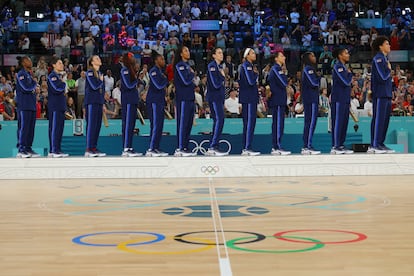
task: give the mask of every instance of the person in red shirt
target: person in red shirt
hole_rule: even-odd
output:
[[[37,94],[36,97],[36,117],[37,119],[42,118],[42,102],[40,100],[40,94]]]
[[[5,114],[4,99],[2,95],[0,95],[0,116],[1,114],[4,120]]]

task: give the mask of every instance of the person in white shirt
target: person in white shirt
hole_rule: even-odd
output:
[[[185,19],[182,19],[182,23],[180,24],[180,28],[181,34],[188,33],[190,33],[191,27],[191,23],[188,22],[187,18],[183,18]]]
[[[302,42],[304,47],[310,47],[311,42],[312,38],[311,33],[310,35],[308,31],[306,31],[302,38]]]
[[[112,97],[115,101],[116,99],[121,106],[121,89],[120,91],[121,82],[119,79],[116,83],[116,87],[112,90]]]
[[[226,4],[223,4],[219,11],[220,17],[221,18],[223,18],[224,15],[228,15],[227,16],[229,15],[229,11],[226,6]]]
[[[49,49],[49,38],[47,33],[46,32],[42,34],[44,35],[40,38],[40,41],[42,45],[45,49]]]
[[[64,31],[63,34],[62,39],[61,37],[62,54],[64,58],[69,58],[70,54],[71,39],[67,31]]]
[[[157,38],[156,44],[151,47],[151,49],[155,51],[159,54],[163,56],[164,56],[164,48],[161,44],[160,42],[162,42],[158,39]]]
[[[372,100],[372,95],[371,93],[367,93],[367,100],[364,104],[364,110],[368,113],[366,114],[370,117],[372,117],[372,111],[373,107]]]
[[[230,91],[230,96],[229,98],[225,100],[224,105],[225,109],[228,114],[228,117],[236,118],[239,117],[241,108],[241,104],[239,104],[239,101],[237,95],[237,91],[234,89]]]
[[[114,79],[112,75],[112,71],[108,69],[106,72],[106,75],[104,77],[104,82],[105,92],[111,95],[111,93],[114,87]]]
[[[82,26],[83,32],[89,32],[90,28],[92,24],[91,19],[90,21],[89,17],[85,17],[85,18],[82,22]]]
[[[91,27],[90,26],[90,31],[92,34],[92,36],[97,37],[99,35],[100,29],[99,25],[95,22],[97,21],[93,21],[93,23]]]
[[[82,21],[79,19],[78,14],[76,14],[71,18],[72,26],[72,39],[75,40],[77,36],[78,33],[80,33],[82,25]]]
[[[165,18],[165,16],[162,16],[160,20],[157,22],[156,26],[157,30],[161,24],[163,26],[161,27],[165,30],[168,30],[169,25],[170,25],[168,21]]]
[[[73,13],[75,14],[79,14],[81,12],[81,8],[79,2],[77,2],[73,8]]]
[[[192,7],[190,12],[192,16],[192,20],[193,19],[199,20],[200,19],[201,11],[198,7],[197,3],[194,3],[194,6]]]
[[[294,8],[296,7],[292,8],[292,12],[290,13],[290,17],[292,25],[293,30],[295,28],[298,23],[299,25],[300,14],[298,13],[296,8]]]
[[[137,34],[137,39],[138,41],[143,40],[145,40],[146,36],[145,31],[143,28],[142,24],[139,24],[137,30],[136,28]]]
[[[179,31],[179,27],[176,23],[175,19],[171,19],[171,25],[170,23],[167,30],[168,30],[169,37],[175,36],[174,37],[178,34],[180,30]]]

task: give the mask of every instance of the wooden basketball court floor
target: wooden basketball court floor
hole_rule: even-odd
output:
[[[0,180],[0,242],[0,275],[207,275],[414,275],[414,205],[413,201],[414,189],[412,175],[341,175],[236,177],[222,177],[219,173],[224,164],[235,160],[225,157],[220,165],[204,165],[199,168],[204,176],[190,177],[141,178],[105,177],[42,178],[30,179],[30,175]],[[39,162],[47,163],[49,159],[24,161],[8,159],[19,171],[40,166]],[[77,162],[99,167],[105,162],[113,164],[121,159],[84,160],[80,158],[55,162]],[[303,158],[313,164],[325,160],[327,166],[345,158],[325,157]],[[372,163],[385,164],[390,157],[373,157]],[[289,157],[276,163],[288,163],[302,157]],[[54,168],[43,167],[44,174]],[[182,162],[173,158],[168,162]]]

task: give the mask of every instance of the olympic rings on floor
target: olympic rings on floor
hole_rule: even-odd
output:
[[[364,234],[350,231],[340,230],[335,230],[315,229],[311,229],[307,230],[292,230],[275,233],[273,236],[278,239],[291,242],[302,243],[312,243],[314,242],[304,241],[299,241],[288,237],[284,237],[284,235],[288,233],[305,232],[327,232],[344,233],[351,234],[357,236],[355,239],[341,241],[323,242],[320,243],[324,244],[340,244],[358,242],[367,239],[367,236]]]
[[[148,245],[160,242],[166,239],[165,235],[159,233],[135,231],[123,231],[103,232],[91,233],[78,236],[72,239],[72,242],[80,245],[100,247],[116,247],[120,250],[136,254],[156,254],[160,255],[165,254],[169,255],[195,253],[207,250],[217,246],[225,246],[237,250],[254,253],[270,253],[275,254],[304,252],[319,249],[329,244],[341,244],[357,242],[367,239],[366,235],[361,233],[343,230],[317,229],[303,229],[301,230],[291,230],[279,232],[271,236],[266,236],[255,232],[239,231],[223,231],[226,233],[237,233],[246,234],[250,236],[237,238],[218,244],[214,241],[208,239],[195,237],[185,237],[191,235],[205,233],[216,233],[213,231],[197,231],[178,234],[174,236],[168,236],[168,238],[181,243],[202,246],[195,249],[185,249],[177,251],[149,251],[139,250],[133,247],[139,246]],[[261,249],[248,249],[239,245],[259,242],[271,237],[276,238],[278,240],[289,242],[310,244],[310,247],[302,249],[273,250]],[[357,237],[353,239],[340,241],[322,241],[313,238],[297,236],[284,236],[287,234],[298,232],[327,232],[353,234]],[[131,235],[145,235],[154,236],[151,240],[144,236],[139,239],[131,239],[126,241],[115,243],[97,243],[85,242],[84,239],[88,237],[107,235],[120,235],[124,234]]]
[[[274,254],[293,253],[304,252],[319,249],[325,246],[324,244],[319,241],[315,239],[310,238],[293,236],[289,236],[288,238],[306,240],[310,242],[308,243],[313,243],[314,245],[308,248],[303,249],[291,250],[269,250],[253,249],[243,248],[239,246],[236,245],[236,242],[247,239],[253,238],[255,237],[247,237],[239,238],[227,241],[226,244],[228,247],[237,250],[244,251],[254,253],[269,253]],[[272,236],[266,236],[269,237],[274,237]]]
[[[214,175],[220,171],[218,170],[220,170],[218,166],[213,166],[207,165],[209,166],[202,166],[201,168],[201,172],[205,174],[206,175],[210,175],[208,174]]]
[[[185,236],[201,233],[215,233],[215,231],[198,231],[194,232],[189,232],[180,234],[175,236],[174,240],[184,243],[192,244],[205,245],[216,245],[216,242],[208,243],[196,242],[185,240],[182,238]],[[265,235],[253,232],[239,231],[224,231],[224,233],[239,233],[253,235],[255,236],[252,240],[243,242],[235,243],[236,244],[245,244],[258,242],[263,240],[267,237]],[[223,243],[219,243],[218,245],[224,245]]]
[[[129,247],[130,245],[138,242],[140,240],[131,240],[119,243],[117,247],[119,249],[130,253],[139,254],[144,254],[165,255],[171,255],[184,254],[201,252],[212,248],[215,247],[215,243],[213,241],[205,239],[199,238],[190,238],[193,240],[203,242],[204,246],[196,249],[191,249],[176,251],[144,251]],[[175,237],[170,236],[167,238],[175,239]]]
[[[119,244],[118,243],[114,244],[106,244],[92,243],[84,242],[83,239],[87,237],[102,235],[117,234],[129,234],[150,235],[155,236],[155,239],[147,241],[129,244],[127,245],[129,246],[133,246],[149,244],[159,242],[165,239],[165,236],[161,234],[157,233],[149,232],[127,231],[118,231],[120,232],[114,231],[116,232],[100,232],[87,234],[79,236],[76,237],[72,239],[72,242],[81,245],[89,246],[106,247],[115,247]]]

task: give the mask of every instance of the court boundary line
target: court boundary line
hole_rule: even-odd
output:
[[[231,264],[225,237],[223,224],[220,212],[220,208],[218,202],[214,184],[213,183],[213,178],[209,175],[208,180],[209,184],[210,196],[211,211],[215,236],[217,253],[219,263],[220,273],[221,276],[232,276]],[[221,232],[221,238],[223,242],[224,254],[224,258],[222,257],[220,248],[221,248],[219,237],[219,232]],[[216,227],[218,223],[220,230]]]

